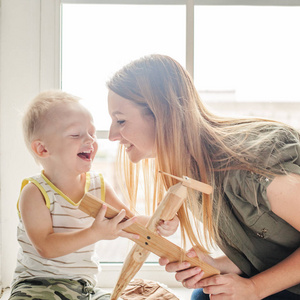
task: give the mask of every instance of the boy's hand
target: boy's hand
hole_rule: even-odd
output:
[[[125,218],[126,213],[124,209],[121,210],[118,215],[110,219],[105,218],[105,214],[108,207],[104,204],[100,209],[90,229],[94,232],[95,237],[96,241],[101,240],[110,240],[115,239],[118,237],[123,237],[131,239],[138,239],[139,235],[131,233],[125,232],[124,229],[136,222],[136,217],[133,217],[123,222],[121,221]]]
[[[166,237],[170,236],[175,233],[179,225],[179,219],[175,214],[175,217],[171,220],[166,221],[160,220],[157,226],[157,231],[161,236],[165,236]]]

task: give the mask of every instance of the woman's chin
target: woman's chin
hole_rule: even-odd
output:
[[[143,157],[132,152],[129,152],[128,154],[127,152],[129,160],[133,163],[137,163],[143,159]]]
[[[141,161],[141,159],[133,158],[132,159],[129,155],[129,160],[133,163],[139,163],[137,162]]]

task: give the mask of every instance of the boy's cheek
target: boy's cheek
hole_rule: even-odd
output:
[[[96,141],[93,146],[94,146],[94,158],[96,154],[98,149],[98,144]]]

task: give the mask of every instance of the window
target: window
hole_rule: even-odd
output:
[[[148,54],[155,53],[167,54],[175,58],[184,65],[185,57],[185,5],[120,5],[98,4],[63,4],[62,9],[62,89],[83,98],[83,104],[93,113],[96,127],[98,131],[105,132],[109,129],[110,119],[107,110],[107,91],[105,83],[111,75],[129,61]],[[118,144],[110,142],[106,139],[99,139],[99,147],[98,154],[95,160],[94,169],[99,170],[118,192],[118,188],[114,174],[114,159]],[[122,262],[131,248],[132,242],[125,239],[118,239],[114,241],[100,241],[99,246],[99,253],[101,262]],[[157,261],[153,254],[149,256],[148,261]],[[179,235],[175,238],[179,241]]]
[[[202,99],[217,112],[232,115],[239,114],[264,116],[278,119],[300,128],[299,118],[296,114],[295,106],[300,100],[300,91],[298,84],[300,77],[300,42],[297,37],[300,26],[300,7],[288,6],[260,6],[206,5],[193,5],[191,1],[173,1],[163,5],[166,1],[156,1],[151,6],[147,0],[139,4],[131,4],[139,1],[113,1],[120,4],[113,4],[109,1],[93,1],[89,4],[73,0],[62,3],[62,89],[84,98],[83,104],[93,113],[99,137],[99,150],[95,163],[95,169],[99,169],[117,190],[113,171],[115,154],[117,150],[117,144],[106,140],[110,118],[107,111],[107,92],[105,83],[114,72],[131,60],[152,53],[166,54],[176,59],[185,67],[185,61],[192,61],[191,72]],[[101,262],[121,262],[131,247],[131,243],[123,239],[100,243]],[[194,22],[186,22],[187,11],[194,13]],[[150,261],[158,261],[152,254]],[[279,109],[284,102],[284,113]],[[179,237],[175,236],[175,241],[179,244]]]
[[[257,102],[275,101],[300,102],[300,91],[297,83],[300,79],[300,59],[298,54],[300,50],[300,42],[297,38],[297,31],[300,26],[299,7],[229,6],[214,6],[195,5],[194,10],[194,45],[194,80],[203,99],[214,107],[214,103]],[[113,73],[126,63],[141,56],[153,53],[169,54],[185,66],[186,42],[186,5],[74,4],[62,4],[62,89],[83,97],[84,103],[94,115],[97,130],[106,133],[110,122],[106,102],[107,92],[105,83]],[[98,155],[95,161],[95,169],[99,169],[117,190],[113,174],[114,160],[117,144],[100,138]],[[124,249],[123,253],[111,251],[100,251],[102,261],[121,261],[128,249],[127,241],[109,241],[109,246],[116,245],[115,249]],[[229,105],[231,114],[235,111]],[[101,242],[104,248],[107,242]]]
[[[106,104],[107,92],[105,84],[111,75],[129,61],[151,53],[160,53],[172,56],[184,64],[185,58],[185,5],[120,5],[98,4],[63,4],[62,9],[62,88],[84,98],[87,106],[94,113],[97,130],[107,130],[110,122]]]
[[[298,37],[300,25],[299,13],[300,7],[240,6],[195,6],[195,83],[200,91],[225,91],[227,96],[223,98],[228,101],[228,92],[232,92],[230,100],[240,102],[300,102],[300,94],[299,84],[300,78],[300,41]]]
[[[214,109],[219,112],[259,115],[263,114],[290,123],[300,129],[299,90],[299,44],[298,40],[299,22],[294,16],[299,14],[299,0],[174,0],[56,0],[52,1],[7,1],[1,6],[2,20],[1,68],[2,78],[1,100],[3,128],[10,128],[1,132],[2,152],[11,154],[2,158],[1,165],[6,175],[1,178],[1,190],[2,216],[1,223],[2,245],[0,266],[2,288],[10,285],[15,265],[15,258],[18,247],[15,235],[17,220],[15,212],[15,200],[19,194],[19,182],[27,176],[39,171],[23,144],[19,115],[19,109],[23,109],[25,102],[42,90],[60,87],[60,33],[62,33],[62,84],[63,88],[86,99],[93,111],[106,114],[106,92],[104,85],[109,75],[130,59],[152,52],[159,52],[169,54],[185,65],[185,56],[189,57],[186,64],[189,69],[194,66],[195,82],[204,100]],[[112,7],[109,23],[102,24],[102,33],[94,36],[94,42],[99,41],[96,52],[93,47],[97,44],[88,44],[85,37],[90,31],[85,24],[95,27],[91,20],[83,20],[85,5],[96,9],[97,5],[105,8]],[[123,25],[138,17],[131,15],[135,6],[153,9],[160,8],[164,15],[157,12],[139,18],[152,28],[139,35],[134,35],[141,23],[133,24],[131,29],[123,32]],[[112,69],[107,71],[107,75],[101,75],[104,63],[100,62],[101,68],[96,65],[100,50],[109,48],[113,59],[109,59]],[[68,26],[66,6],[75,7],[74,3],[85,3],[75,5],[82,13]],[[257,90],[259,86],[267,87],[268,91],[276,91],[275,94],[260,99],[253,105],[254,98],[263,93]],[[97,115],[97,128],[100,135],[108,122],[104,119],[110,117]],[[111,29],[111,22],[119,23],[126,13],[126,20],[115,33],[105,36]],[[194,20],[185,25],[186,2],[190,12],[194,9]],[[235,85],[235,80],[241,82],[251,92],[242,92],[249,98],[241,97],[241,88]],[[131,38],[112,47],[114,41],[120,41],[119,32],[123,35],[130,33]],[[102,164],[111,164],[113,159],[103,158],[104,154],[99,152],[99,159]],[[152,273],[163,282],[169,285],[167,281],[157,275],[157,265],[155,271],[141,277],[149,278]],[[114,144],[101,139],[99,148],[103,149]],[[6,143],[12,133],[19,138],[14,140],[14,147]],[[70,37],[68,29],[73,36],[73,46],[68,48],[66,42]],[[253,68],[255,72],[249,81],[243,79]],[[124,8],[120,17],[116,15],[119,6]],[[60,10],[61,6],[63,27],[60,31]],[[258,64],[254,54],[264,58]],[[154,44],[153,40],[162,36],[161,41]],[[124,57],[125,49],[130,49],[128,57]],[[95,75],[90,74],[91,69],[99,73]],[[195,35],[195,48],[191,41]],[[145,48],[137,51],[136,45]],[[228,74],[232,69],[235,77]],[[267,46],[272,43],[272,47],[267,51]],[[104,279],[110,278],[105,272]],[[89,58],[96,53],[98,57]],[[162,276],[168,275],[162,270]],[[72,74],[67,76],[67,69]],[[275,98],[282,94],[286,96]],[[237,29],[242,30],[238,35]],[[240,40],[240,44],[233,44]],[[219,47],[222,51],[216,52]]]

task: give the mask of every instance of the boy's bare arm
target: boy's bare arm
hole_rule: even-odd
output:
[[[135,218],[132,218],[125,222],[120,223],[123,219],[125,215],[125,210],[121,211],[117,216],[109,220],[104,217],[105,215],[106,207],[104,206],[99,212],[94,222],[91,227],[73,232],[56,233],[53,231],[51,215],[48,208],[46,207],[44,199],[38,188],[32,184],[28,184],[23,188],[20,198],[20,211],[25,228],[29,238],[40,255],[47,258],[52,258],[61,256],[72,253],[79,249],[103,239],[113,239],[121,236],[130,238],[134,238],[137,236],[123,231],[123,229],[135,222]]]
[[[106,184],[106,202],[118,210],[125,209],[127,217],[133,217],[134,215],[129,209],[118,197],[115,192],[112,188],[108,183],[104,183]],[[169,236],[175,233],[179,225],[179,220],[177,216],[175,216],[173,220],[166,221],[162,221],[162,219],[157,225],[157,232],[163,236]],[[147,225],[148,221],[150,220],[150,216],[141,215],[137,215],[137,222],[143,225]]]
[[[116,209],[120,211],[122,209],[124,209],[126,212],[126,216],[130,217],[130,218],[134,216],[134,214],[119,198],[109,183],[105,182],[105,192],[106,190],[105,197],[105,202],[112,206]]]

